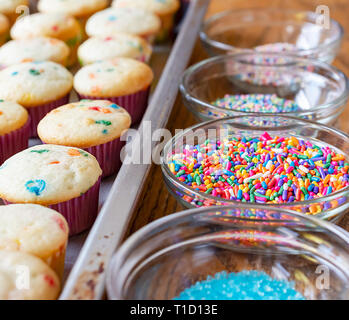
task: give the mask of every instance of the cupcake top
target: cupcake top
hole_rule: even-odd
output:
[[[60,12],[78,17],[80,17],[93,14],[94,13],[107,7],[108,5],[108,0],[85,0],[81,1],[73,0],[40,0],[38,3],[38,10],[42,12]]]
[[[60,285],[59,280],[55,272],[39,258],[27,253],[16,251],[0,251],[0,300],[53,300],[58,297],[60,290]],[[23,277],[29,274],[29,287],[25,288],[25,280],[22,287],[18,285],[18,278],[21,274],[23,272]]]
[[[6,161],[0,168],[0,197],[14,203],[33,203],[45,205],[47,206],[67,201],[78,197],[88,191],[98,180],[102,173],[100,166],[94,156],[80,149],[54,145],[37,145],[14,155]]]
[[[61,39],[61,40],[66,41],[72,41],[76,35],[81,33],[81,28],[77,20],[71,16],[59,13],[36,13],[24,17],[16,21],[11,30],[11,37],[14,39],[21,39],[26,38],[43,36]]]
[[[65,68],[59,64],[49,61],[45,61],[43,62],[29,62],[13,65],[0,71],[0,99],[14,101],[28,108],[54,101],[66,95],[72,89],[73,77],[71,73]]]
[[[43,142],[62,145],[67,145],[82,148],[86,148],[106,143],[120,137],[131,125],[131,118],[127,111],[112,102],[104,100],[81,100],[80,102],[72,103],[53,110],[42,119],[38,127],[38,132],[39,136]]]
[[[129,95],[145,89],[150,85],[153,79],[153,73],[150,67],[144,63],[128,58],[116,58],[111,60],[98,62],[86,66],[80,69],[76,74],[74,80],[74,87],[79,94],[97,97],[113,97]]]
[[[33,38],[14,40],[8,42],[3,45],[0,49],[0,66],[5,67],[23,62],[38,61],[47,61],[47,60],[59,63],[65,63],[69,55],[70,51],[69,47],[62,41],[54,38],[42,37],[36,37],[38,38]]]
[[[2,34],[7,33],[10,27],[10,24],[8,18],[4,15],[0,13],[0,34]]]
[[[22,127],[28,120],[28,114],[27,110],[20,105],[14,102],[8,101],[0,100],[0,136],[16,130]]]
[[[84,65],[99,61],[112,59],[118,57],[126,57],[136,59],[145,62],[149,61],[152,51],[151,47],[143,38],[125,33],[117,33],[112,36],[102,37],[92,37],[87,40],[79,47],[78,52],[79,59],[81,64]]]
[[[113,7],[118,8],[132,7],[133,8],[140,8],[148,10],[158,15],[163,15],[170,14],[175,12],[179,9],[180,5],[179,1],[177,0],[114,0],[112,4]]]
[[[11,14],[16,12],[16,8],[19,6],[24,5],[28,5],[30,1],[26,0],[1,0],[0,3],[0,13],[7,14]]]
[[[52,254],[52,252],[57,251],[61,248],[64,249],[68,238],[68,226],[66,221],[62,215],[55,211],[46,207],[32,204],[13,204],[15,205],[0,206],[0,250],[20,251],[29,253],[44,259]]]
[[[138,8],[109,8],[95,14],[87,21],[86,28],[86,33],[90,36],[112,36],[118,32],[123,32],[141,36],[147,36],[156,34],[160,30],[161,24],[160,19],[150,11]]]

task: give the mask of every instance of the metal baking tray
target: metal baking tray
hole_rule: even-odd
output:
[[[96,221],[90,231],[74,237],[70,238],[67,250],[64,287],[60,297],[61,300],[103,299],[105,295],[105,276],[106,268],[116,248],[120,245],[150,169],[151,161],[145,161],[149,164],[123,164],[117,176],[108,178],[102,182],[100,198],[100,212]],[[188,63],[195,43],[200,26],[209,4],[209,0],[192,0],[187,13],[175,42],[173,46],[156,47],[151,63],[156,76],[155,87],[146,113],[138,129],[139,133],[148,128],[149,136],[145,134],[141,135],[141,140],[132,140],[132,150],[139,150],[143,155],[144,145],[153,150],[157,143],[151,139],[151,133],[160,128],[165,128],[178,93],[178,86],[180,78]]]

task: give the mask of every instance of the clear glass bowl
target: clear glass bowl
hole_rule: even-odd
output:
[[[212,102],[222,98],[227,94],[231,95],[250,94],[274,94],[278,97],[295,101],[298,105],[300,110],[275,114],[294,116],[327,124],[334,124],[345,108],[349,92],[349,81],[345,74],[336,68],[323,62],[281,54],[255,53],[241,53],[210,58],[191,67],[185,72],[181,80],[180,89],[185,106],[194,114],[199,121],[205,121],[230,116],[243,115],[247,112],[215,106]],[[253,112],[257,115],[262,112]]]
[[[307,299],[325,300],[332,299],[349,299],[349,234],[339,227],[312,217],[300,215],[296,213],[278,208],[257,206],[252,210],[248,205],[237,204],[233,206],[193,209],[170,215],[153,222],[132,235],[119,249],[113,257],[107,271],[107,290],[109,299],[130,300],[168,300],[177,297],[181,291],[219,272],[238,272],[244,270],[257,270],[265,272],[275,279],[294,281],[296,289]],[[253,211],[268,215],[268,220],[252,219],[248,216]]]
[[[221,140],[228,135],[232,135],[250,137],[258,137],[267,131],[271,136],[287,137],[292,136],[297,138],[309,141],[318,145],[326,145],[345,155],[346,159],[349,159],[349,136],[340,131],[321,124],[293,117],[266,115],[261,116],[248,115],[244,116],[239,116],[210,121],[196,125],[184,130],[173,137],[165,146],[162,152],[161,159],[161,166],[165,183],[171,194],[184,206],[188,208],[207,206],[224,205],[236,205],[242,202],[232,200],[228,200],[198,191],[182,182],[175,177],[169,169],[168,164],[173,154],[181,152],[186,144],[193,145],[204,143],[208,139],[217,140]],[[314,199],[289,203],[270,204],[266,203],[265,207],[283,208],[300,212],[306,214],[312,214],[321,219],[337,222],[349,211],[349,186],[338,191],[326,196]],[[249,203],[250,208],[254,208],[257,204],[253,203]]]
[[[200,34],[201,41],[210,56],[218,55],[245,49],[250,50],[262,45],[277,43],[288,43],[294,46],[294,48],[284,51],[302,57],[308,57],[331,63],[339,50],[344,32],[342,26],[336,21],[332,19],[329,20],[329,25],[325,25],[327,21],[323,19],[323,15],[313,12],[288,10],[287,9],[267,8],[269,9],[247,9],[226,11],[215,15],[209,18],[203,25]]]

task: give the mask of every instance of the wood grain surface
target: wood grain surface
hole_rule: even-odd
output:
[[[348,18],[349,10],[349,1],[347,0],[277,0],[211,0],[211,4],[207,13],[207,17],[223,10],[244,8],[271,7],[314,11],[318,5],[327,5],[330,10],[330,16],[342,24],[346,33],[345,34],[340,52],[333,64],[340,69],[349,77],[349,22]],[[157,219],[184,209],[168,192],[163,181],[160,166],[153,165],[145,186],[137,208],[134,213],[126,235],[127,237],[142,227]],[[168,128],[173,133],[175,129],[184,129],[196,123],[191,113],[184,106],[179,95],[178,96],[172,114],[168,123]],[[198,40],[191,61],[191,65],[208,57],[206,54]],[[340,129],[349,133],[349,106],[347,105],[346,110],[340,118]],[[339,225],[349,230],[349,218],[344,218]]]

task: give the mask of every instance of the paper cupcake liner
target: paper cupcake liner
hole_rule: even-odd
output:
[[[141,37],[151,45],[153,45],[155,41],[156,36],[155,34],[152,34],[148,35],[142,35]]]
[[[87,192],[76,198],[60,203],[53,205],[47,206],[50,208],[57,211],[63,215],[67,221],[69,228],[69,235],[72,236],[80,233],[90,228],[93,224],[98,214],[99,192],[101,180],[101,176],[96,183]],[[3,201],[6,205],[13,204],[7,201],[4,198]]]
[[[137,59],[139,61],[144,63],[149,64],[151,57],[151,55],[148,55],[150,56],[143,54],[145,55],[143,55]]]
[[[30,131],[30,125],[31,121],[30,116],[27,122],[20,128],[4,135],[0,136],[0,165],[6,160],[15,154],[28,148],[28,143]]]
[[[69,101],[70,93],[65,96],[64,97],[49,103],[41,105],[35,107],[27,108],[28,111],[31,118],[30,135],[30,137],[37,137],[37,127],[39,123],[46,115],[48,113],[54,109],[61,106],[69,103]]]
[[[78,94],[80,99],[101,100],[108,100],[115,103],[120,106],[127,110],[130,115],[132,120],[132,124],[136,124],[140,122],[147,108],[148,104],[148,99],[150,91],[150,86],[144,90],[134,93],[134,94],[117,97],[99,97],[83,95]]]
[[[121,141],[119,138],[104,144],[84,149],[86,151],[95,156],[100,165],[103,172],[102,178],[106,177],[118,172],[121,166],[121,162],[120,155],[122,147],[125,145],[125,141]]]

